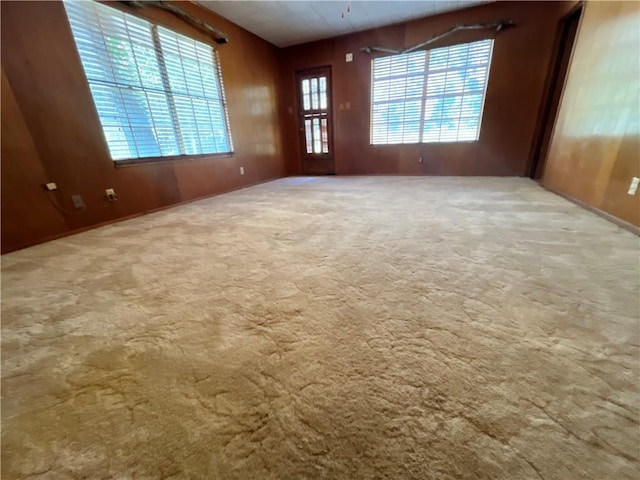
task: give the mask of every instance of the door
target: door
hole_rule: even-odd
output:
[[[320,175],[335,174],[334,170],[331,105],[331,75],[330,66],[297,72],[296,78],[298,98],[298,119],[299,137],[302,165],[302,172],[307,175]]]
[[[529,173],[530,178],[538,180],[542,177],[562,94],[576,37],[582,10],[582,3],[561,20],[560,26],[556,41],[556,50],[543,108],[539,120],[533,147]]]

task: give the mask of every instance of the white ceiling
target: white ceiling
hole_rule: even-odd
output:
[[[378,1],[339,1],[329,0],[301,1],[297,0],[281,1],[270,0],[252,1],[237,0],[233,1],[199,0],[198,3],[262,38],[279,47],[284,47],[396,23],[480,4],[483,0],[451,1],[400,1],[396,0]]]

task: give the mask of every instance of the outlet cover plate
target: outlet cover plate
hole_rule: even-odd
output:
[[[81,209],[85,207],[85,205],[81,195],[72,195],[71,200],[72,198],[72,202],[75,208]]]

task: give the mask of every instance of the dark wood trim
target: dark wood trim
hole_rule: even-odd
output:
[[[224,194],[241,190],[280,179],[284,177],[276,177],[256,182],[237,188],[233,188],[175,203],[143,211],[133,214],[75,229],[48,236],[37,240],[24,242],[5,251],[2,251],[2,255],[21,250],[23,249],[81,233],[98,228],[118,223],[161,211],[167,210],[184,205]]]
[[[585,0],[576,0],[575,5],[563,16],[561,20],[565,21],[575,14],[577,11],[583,9],[585,5]]]
[[[233,157],[236,152],[225,152],[221,153],[212,153],[206,154],[184,155],[160,157],[150,157],[129,159],[123,160],[113,161],[114,166],[118,168],[145,165],[163,163],[170,163],[178,161],[200,160],[205,159],[219,157]]]
[[[533,179],[538,180],[542,176],[560,106],[576,40],[578,33],[584,5],[584,1],[577,1],[573,7],[564,15],[560,19],[557,25],[553,51],[547,72],[542,100],[539,106],[534,134],[529,153],[526,169],[526,175]],[[571,45],[571,52],[566,52],[566,43],[570,28],[570,20],[577,15],[578,23]],[[563,59],[568,54],[568,61],[563,71]],[[557,93],[557,99],[553,101]],[[561,90],[558,95],[557,89]]]
[[[592,206],[585,202],[546,185],[539,183],[539,185],[548,191],[561,197],[585,209],[634,234],[635,235],[640,236],[640,227],[638,227],[609,213]]]

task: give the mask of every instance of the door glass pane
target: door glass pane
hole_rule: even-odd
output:
[[[302,82],[303,104],[303,109],[305,110],[309,110],[310,108],[310,89],[309,80],[305,78]]]
[[[328,153],[328,138],[327,123],[327,119],[323,118],[321,121],[322,146],[322,153]]]
[[[311,120],[305,120],[305,130],[306,148],[306,152],[308,153],[312,153],[312,133]]]
[[[318,79],[316,78],[312,78],[311,81],[311,99],[312,107],[313,109],[317,109],[319,108],[318,87]]]
[[[321,77],[319,78],[320,100],[320,108],[322,109],[326,109],[327,107],[327,92],[326,77]]]
[[[321,153],[321,142],[320,127],[320,123],[319,119],[315,118],[313,120],[313,153]]]

